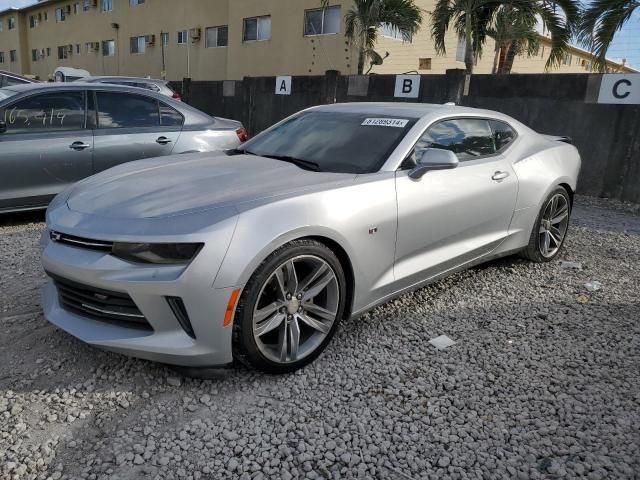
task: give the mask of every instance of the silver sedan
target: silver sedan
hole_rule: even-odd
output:
[[[456,271],[501,256],[518,253],[535,262],[549,262],[560,253],[566,234],[581,161],[578,152],[565,138],[540,135],[514,119],[495,112],[447,105],[352,103],[311,108],[287,118],[243,145],[220,154],[201,154],[140,161],[123,165],[86,179],[60,194],[48,208],[43,264],[50,279],[43,292],[44,313],[51,322],[91,345],[133,356],[190,367],[218,366],[238,361],[267,372],[281,373],[295,370],[314,360],[330,341],[342,319],[357,316],[383,302]]]
[[[37,209],[45,208],[52,197],[74,182],[124,162],[179,153],[216,150],[233,148],[246,139],[246,132],[239,122],[209,116],[183,103],[154,92],[133,87],[72,82],[59,84],[43,83],[16,85],[0,89],[0,212]]]

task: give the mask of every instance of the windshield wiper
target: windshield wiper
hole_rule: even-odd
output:
[[[317,163],[312,161],[306,160],[284,155],[261,154],[260,156],[267,158],[288,162],[293,164],[301,168],[308,170],[319,172],[320,170],[320,165]]]
[[[248,155],[259,156],[272,159],[288,162],[293,164],[299,167],[307,170],[316,171],[320,171],[320,166],[315,162],[284,155],[262,154],[243,149],[236,148],[225,151],[229,155]]]

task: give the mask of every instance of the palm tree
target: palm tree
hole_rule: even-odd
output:
[[[591,50],[595,57],[593,66],[596,70],[602,72],[606,72],[607,68],[606,59],[606,55],[615,35],[630,18],[634,12],[640,5],[639,0],[593,0],[582,13],[582,21],[580,27],[580,37],[584,44]]]
[[[515,56],[525,53],[529,56],[537,55],[540,43],[538,33],[536,30],[536,23],[535,18],[521,16],[509,6],[505,5],[500,8],[495,15],[494,22],[487,30],[487,35],[495,40],[495,52],[492,73],[510,73]]]
[[[546,66],[547,70],[560,64],[575,29],[578,16],[578,0],[554,0],[552,4],[549,0],[438,0],[432,16],[432,26],[431,31],[437,53],[446,54],[445,43],[446,33],[451,25],[459,36],[466,41],[465,58],[465,65],[468,73],[472,73],[475,61],[480,57],[487,36],[502,8],[510,9],[518,18],[517,23],[523,25],[535,25],[539,19],[551,35],[551,52]]]
[[[419,31],[422,21],[422,12],[413,0],[354,0],[355,5],[346,13],[345,18],[346,27],[345,35],[358,49],[358,74],[364,74],[365,63],[369,60],[373,65],[382,63],[383,57],[374,50],[378,38],[379,30],[382,25],[387,25],[396,30],[405,38],[410,38]],[[327,6],[329,0],[322,0],[322,5]]]

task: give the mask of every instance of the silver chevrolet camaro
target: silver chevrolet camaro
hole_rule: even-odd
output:
[[[79,182],[57,196],[48,209],[42,264],[50,279],[43,292],[44,313],[51,322],[91,345],[141,358],[190,367],[222,366],[237,360],[266,372],[279,373],[294,371],[315,359],[328,344],[342,319],[354,317],[391,298],[456,271],[501,256],[518,253],[537,263],[556,258],[565,240],[581,159],[567,138],[544,136],[501,113],[449,105],[353,103],[314,107],[295,114],[233,150],[133,162],[116,167]]]

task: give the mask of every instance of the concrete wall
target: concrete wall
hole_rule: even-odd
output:
[[[418,102],[441,103],[452,101],[464,105],[495,110],[511,115],[541,133],[570,136],[582,155],[583,163],[578,192],[585,194],[610,197],[640,203],[640,105],[603,105],[595,103],[601,75],[568,74],[558,75],[474,75],[470,77],[468,95],[464,95],[465,74],[460,70],[450,70],[444,75],[422,75]],[[251,134],[256,134],[282,118],[309,106],[337,102],[370,101],[414,101],[394,98],[395,75],[356,76],[326,75],[328,76],[292,77],[292,95],[275,95],[275,77],[246,78],[242,81],[228,82],[191,82],[186,90],[179,82],[173,86],[182,91],[188,102],[213,115],[235,118],[243,122]]]

